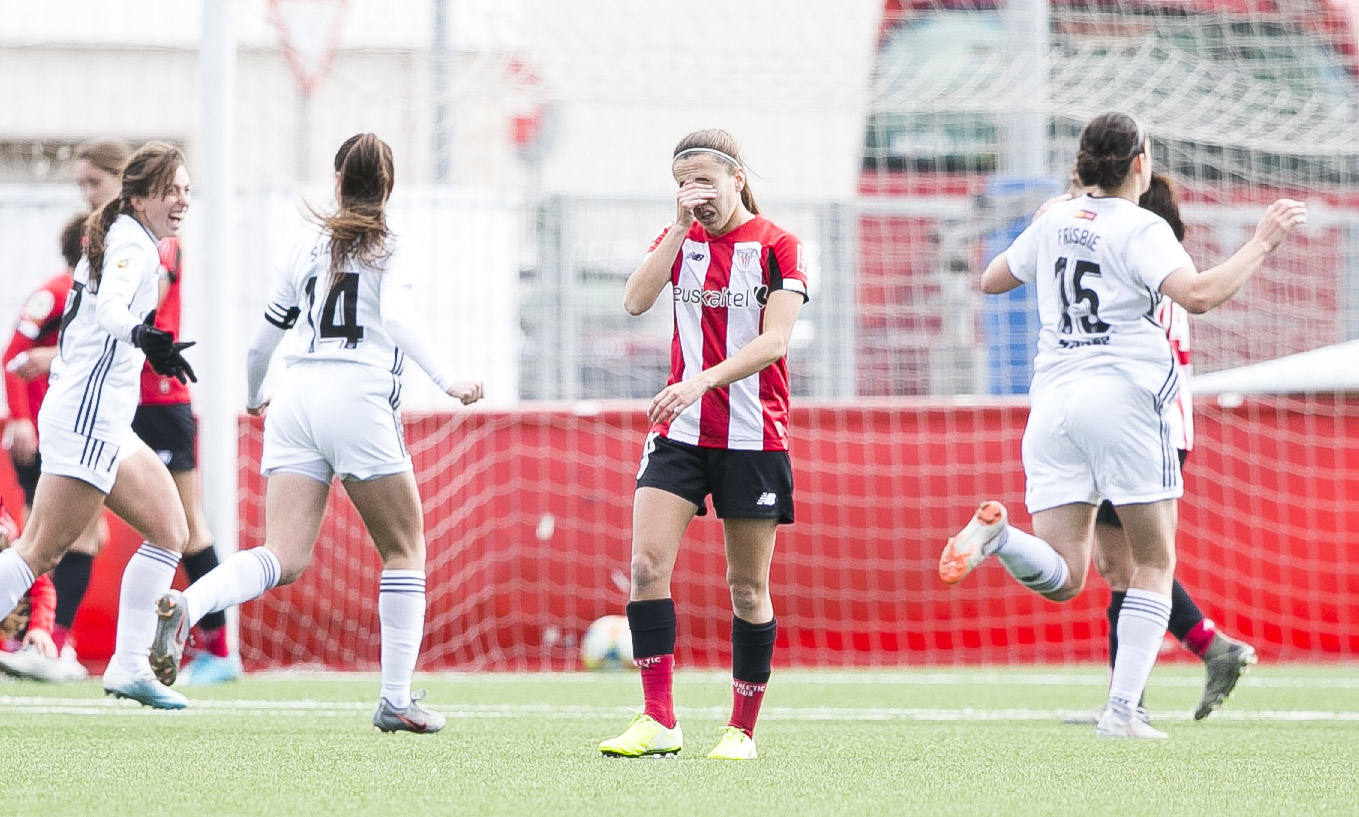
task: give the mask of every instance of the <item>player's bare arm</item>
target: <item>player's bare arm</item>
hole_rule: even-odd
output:
[[[1193,314],[1201,314],[1215,308],[1233,297],[1261,266],[1265,258],[1273,252],[1287,236],[1290,230],[1306,222],[1306,204],[1297,200],[1279,199],[1269,206],[1262,217],[1252,238],[1227,260],[1213,268],[1196,273],[1192,268],[1179,269],[1169,275],[1161,284],[1160,291]]]
[[[684,182],[677,193],[677,214],[675,222],[668,230],[662,240],[630,276],[625,286],[624,307],[630,315],[641,315],[650,309],[671,279],[673,262],[694,219],[694,209],[712,200],[718,191],[712,185],[700,182]]]
[[[786,355],[792,330],[805,300],[800,293],[786,291],[777,291],[770,294],[765,313],[764,331],[731,357],[695,376],[666,387],[654,397],[648,409],[648,419],[654,422],[663,422],[672,420],[709,390],[725,386],[762,370]]]
[[[980,279],[980,286],[983,293],[990,294],[1001,294],[1012,290],[1022,285],[1021,281],[1013,276],[1010,270],[1006,254],[1002,252],[990,261]]]

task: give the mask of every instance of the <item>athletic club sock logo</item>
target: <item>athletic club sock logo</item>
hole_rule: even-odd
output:
[[[733,679],[732,685],[735,692],[744,697],[752,697],[764,693],[766,689],[767,684],[761,683],[751,683]]]
[[[634,659],[634,665],[639,669],[647,669],[655,666],[661,663],[667,656],[660,655]]]

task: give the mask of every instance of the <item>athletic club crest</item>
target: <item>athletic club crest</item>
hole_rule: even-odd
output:
[[[755,248],[744,248],[736,250],[735,259],[737,265],[741,267],[749,267],[755,265],[758,259],[759,250]]]

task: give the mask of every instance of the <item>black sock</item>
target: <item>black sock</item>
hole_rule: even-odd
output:
[[[1204,618],[1203,613],[1179,581],[1175,579],[1172,589],[1172,601],[1168,629],[1178,640],[1183,641],[1188,633],[1196,627]]]
[[[190,583],[197,581],[220,564],[214,547],[210,545],[197,553],[184,555],[181,560]],[[208,630],[221,628],[226,625],[225,611],[216,611],[203,616],[197,625]]]
[[[628,602],[626,614],[631,632],[635,659],[674,654],[677,628],[673,598]]]
[[[90,555],[69,550],[53,570],[51,576],[56,591],[57,601],[55,613],[55,624],[68,630],[72,627],[76,613],[87,591],[90,579],[93,559]]]
[[[767,683],[771,673],[771,663],[776,637],[776,621],[772,619],[764,624],[752,624],[737,617],[733,617],[732,639],[733,651],[733,671],[732,675],[735,680],[758,684]]]
[[[1106,615],[1109,625],[1108,641],[1109,645],[1109,663],[1112,671],[1116,658],[1118,647],[1117,622],[1126,593],[1125,591],[1111,591],[1109,604],[1106,611]]]

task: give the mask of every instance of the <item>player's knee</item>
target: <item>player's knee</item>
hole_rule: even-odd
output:
[[[190,533],[188,525],[181,514],[177,519],[172,518],[166,521],[161,532],[157,534],[157,538],[150,540],[157,546],[180,553],[184,553],[190,543]]]
[[[282,586],[290,584],[300,579],[310,563],[310,558],[294,559],[286,559],[282,556],[276,554],[280,564],[280,577],[276,586]]]
[[[22,538],[13,542],[13,547],[28,565],[34,577],[40,576],[54,569],[65,553],[65,548],[42,547],[40,543],[31,544]]]
[[[1083,590],[1085,583],[1085,575],[1070,576],[1066,584],[1053,591],[1043,594],[1045,598],[1055,602],[1064,602],[1076,598]]]
[[[635,590],[645,590],[669,581],[669,576],[665,566],[665,562],[657,553],[644,549],[640,549],[633,554],[630,566],[632,585]]]
[[[1094,561],[1097,572],[1113,589],[1125,589],[1130,578],[1131,566],[1121,559],[1111,559],[1103,556],[1097,552]]]
[[[764,607],[768,594],[767,583],[754,581],[741,577],[734,577],[729,575],[727,579],[732,602],[733,612],[739,617],[749,620],[752,613]]]

